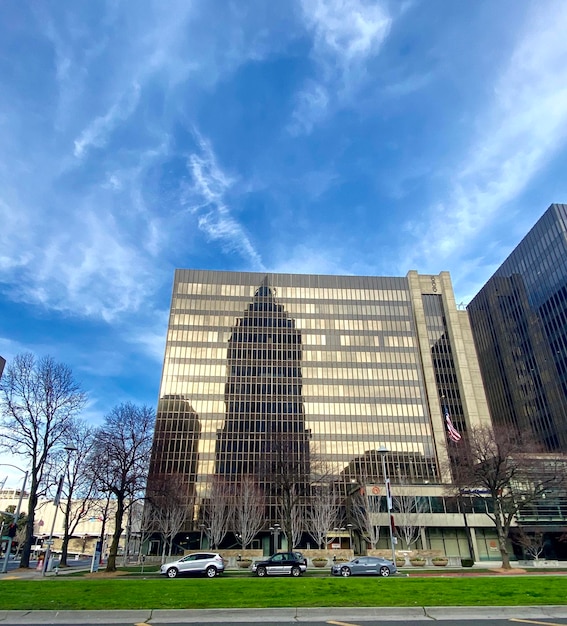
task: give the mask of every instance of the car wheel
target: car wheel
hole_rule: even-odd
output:
[[[299,567],[295,566],[293,566],[291,570],[291,575],[294,577],[298,577],[301,575],[301,571]]]
[[[172,567],[173,568],[169,568],[166,573],[169,578],[175,578],[177,577],[179,572],[178,571],[176,568]]]
[[[342,577],[348,577],[351,575],[351,571],[349,567],[343,566],[340,571]]]
[[[390,576],[390,571],[388,567],[386,566],[382,566],[379,571],[381,577],[386,577]]]
[[[257,576],[261,577],[265,577],[267,573],[266,568],[262,566],[261,566],[257,568]]]
[[[209,578],[214,578],[217,574],[217,569],[213,566],[209,566],[205,571],[206,576]]]

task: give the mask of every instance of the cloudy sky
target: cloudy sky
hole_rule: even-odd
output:
[[[408,270],[452,273],[457,301],[466,304],[552,202],[567,202],[567,3],[562,0],[281,0],[36,0],[2,0],[0,6],[0,354],[7,358],[27,350],[69,364],[89,394],[88,415],[95,421],[121,400],[156,405],[174,268],[405,276]]]

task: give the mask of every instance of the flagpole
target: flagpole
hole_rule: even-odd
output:
[[[393,516],[392,509],[393,509],[391,492],[390,487],[390,480],[387,474],[386,468],[385,457],[390,451],[385,446],[381,446],[378,450],[381,457],[382,469],[386,492],[386,500],[388,516],[388,521],[390,538],[392,557],[392,561],[395,565],[396,561],[395,542],[392,520]]]

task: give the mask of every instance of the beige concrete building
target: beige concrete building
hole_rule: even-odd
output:
[[[99,501],[92,501],[89,505],[86,513],[75,527],[69,545],[69,554],[71,559],[76,555],[91,556],[94,552],[97,542],[102,539],[103,543],[103,556],[110,544],[112,535],[114,531],[114,516],[115,508],[112,501],[108,507],[105,521],[103,513],[105,506],[105,502]],[[52,551],[56,553],[60,551],[64,532],[64,516],[62,510],[54,505],[53,499],[40,498],[35,513],[34,535],[36,539],[33,551],[37,554],[45,551],[48,539],[53,538]],[[119,552],[123,554],[128,545],[128,553],[132,555],[138,554],[140,532],[141,506],[134,506],[132,517],[127,513],[124,520],[124,526],[125,530],[122,535]],[[16,510],[20,497],[20,489],[2,489],[0,493],[0,511]],[[71,518],[76,515],[77,511],[84,509],[85,505],[83,501],[73,502]],[[23,494],[21,510],[22,514],[27,513],[27,493]]]

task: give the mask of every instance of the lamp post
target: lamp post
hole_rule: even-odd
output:
[[[348,530],[349,534],[349,550],[353,551],[352,550],[352,534],[353,524],[349,523],[346,526]]]
[[[394,564],[396,560],[395,547],[395,539],[393,534],[392,513],[392,500],[390,488],[390,480],[387,474],[386,467],[385,456],[390,452],[385,446],[381,446],[378,450],[381,457],[382,469],[386,492],[386,497],[390,538],[392,557],[392,561]]]
[[[269,528],[273,538],[273,542],[274,548],[273,552],[277,552],[279,548],[279,535],[281,531],[280,525],[279,523],[275,523],[274,525]]]
[[[50,571],[49,563],[51,555],[51,546],[53,543],[53,536],[57,514],[59,506],[64,483],[65,473],[60,476],[56,495],[53,503],[55,507],[52,524],[46,550],[42,571],[43,577],[47,571]],[[71,453],[77,450],[77,448],[71,445],[64,448],[67,453],[67,468],[69,465]]]
[[[2,464],[0,465],[12,467],[20,471],[24,472],[24,476],[23,483],[21,488],[18,502],[16,510],[13,516],[13,523],[17,525],[20,513],[23,496],[28,476],[28,471],[22,469],[17,466],[10,464]],[[5,556],[2,568],[2,573],[6,573],[7,571],[9,556],[10,556],[13,539],[12,537],[9,537]]]

